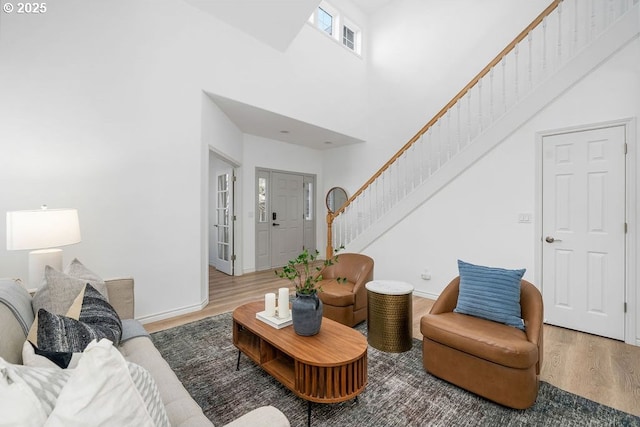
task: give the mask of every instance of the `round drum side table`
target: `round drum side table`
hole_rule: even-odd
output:
[[[367,315],[368,343],[373,347],[381,351],[397,353],[407,351],[412,348],[412,293],[414,289],[412,285],[405,282],[389,280],[374,280],[366,284],[368,302],[367,309]]]

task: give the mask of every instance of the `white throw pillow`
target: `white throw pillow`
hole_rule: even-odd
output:
[[[12,369],[13,365],[7,363],[4,359],[0,358],[0,415],[0,427],[7,427],[21,426],[28,427],[39,427],[44,424],[47,416],[42,404],[29,385]]]
[[[147,409],[143,398],[136,388],[128,369],[126,362],[121,354],[115,349],[110,341],[103,339],[99,342],[92,341],[85,350],[83,355],[57,399],[56,405],[46,423],[45,427],[83,427],[89,425],[96,426],[133,425],[141,427],[155,427],[155,422]]]

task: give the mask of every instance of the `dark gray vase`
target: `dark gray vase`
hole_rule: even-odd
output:
[[[298,335],[305,336],[311,336],[317,334],[321,327],[323,308],[322,302],[318,297],[316,293],[312,294],[302,294],[296,293],[296,297],[292,303],[292,318],[294,330]]]

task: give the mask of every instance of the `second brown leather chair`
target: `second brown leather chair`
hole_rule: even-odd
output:
[[[444,289],[429,313],[421,318],[421,332],[423,336],[423,364],[426,371],[460,387],[503,405],[519,409],[528,408],[535,403],[538,392],[538,385],[543,353],[543,304],[541,295],[537,288],[527,281],[522,280],[520,294],[521,315],[525,325],[525,331],[496,322],[454,312],[458,299],[460,278],[458,276]]]
[[[338,261],[333,265],[326,268],[322,273],[323,279],[318,284],[323,290],[318,294],[323,304],[323,316],[351,327],[367,319],[367,294],[365,284],[373,279],[373,273],[374,261],[369,256],[353,253],[345,253],[338,256]],[[347,283],[338,283],[337,277],[347,278]]]

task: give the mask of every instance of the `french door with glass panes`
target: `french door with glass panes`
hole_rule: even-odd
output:
[[[233,233],[234,229],[233,224],[233,201],[234,179],[233,169],[225,169],[217,172],[216,180],[215,201],[215,221],[213,225],[214,229],[215,249],[214,265],[216,269],[226,274],[233,275]]]

